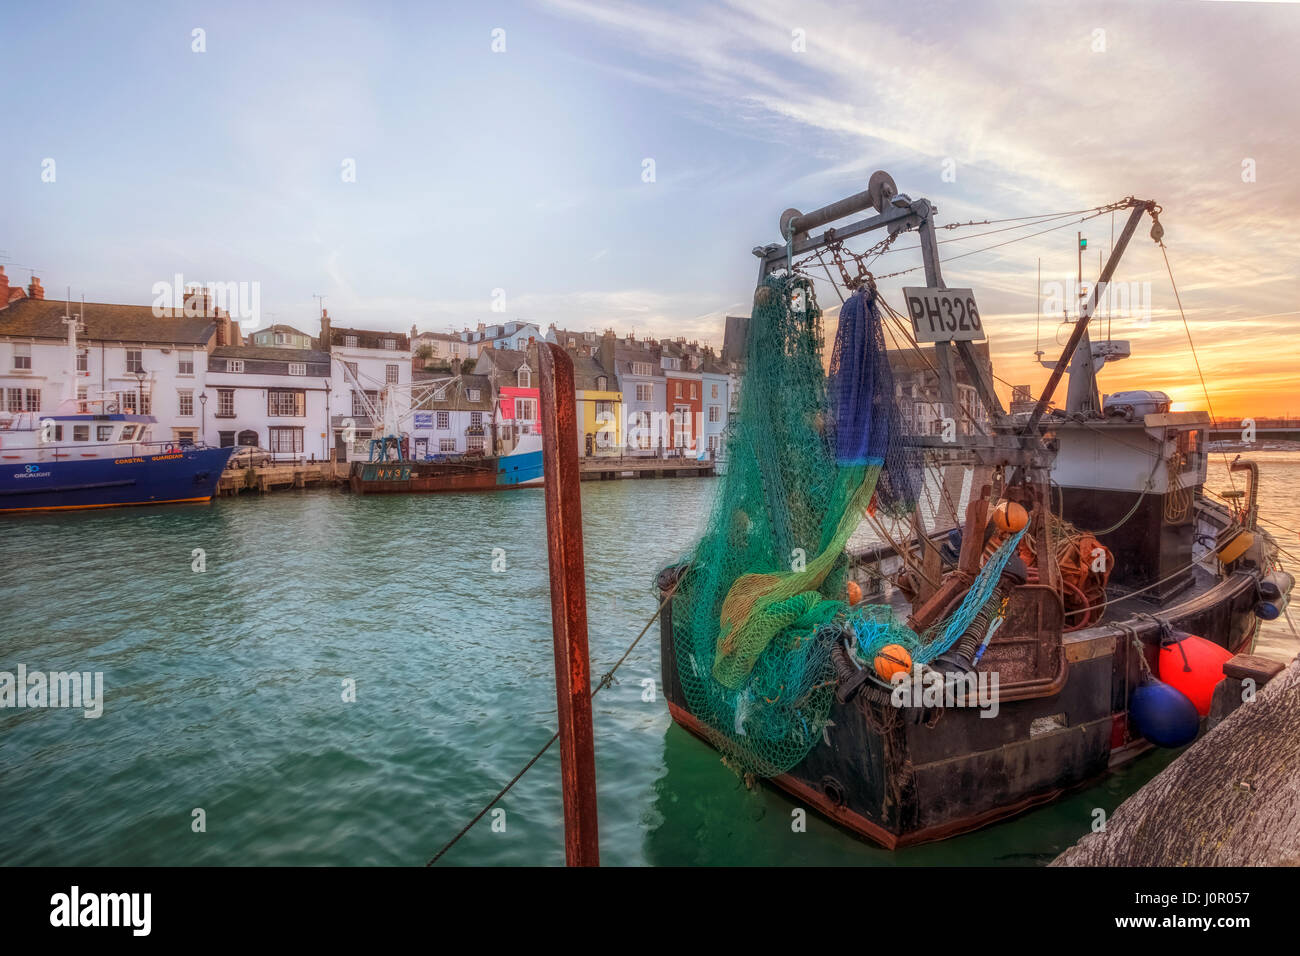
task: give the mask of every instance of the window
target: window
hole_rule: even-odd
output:
[[[468,400],[475,403],[480,401],[481,397],[481,390],[477,388],[471,388],[467,390]]]
[[[382,347],[387,350],[396,350],[397,344],[395,339],[388,338],[383,340]]]
[[[31,355],[31,344],[16,343],[14,346],[14,360],[13,369],[18,370],[22,369],[29,370],[32,368]]]
[[[675,397],[679,399],[683,397],[683,383],[679,382],[675,382]]]
[[[226,371],[233,373],[242,373],[244,370],[244,364],[243,360],[227,360],[226,365]]]
[[[452,342],[450,346],[450,354],[454,357],[460,357],[461,351],[460,344]]]
[[[131,441],[135,439],[136,435],[137,427],[132,425],[123,426],[119,440],[124,441]],[[141,431],[143,430],[141,426]]]
[[[32,412],[38,412],[41,407],[41,390],[37,388],[29,388],[25,390],[25,411]]]
[[[286,334],[277,332],[274,337],[275,341],[275,344],[279,345],[287,343],[288,339]]]
[[[286,455],[301,454],[303,450],[303,427],[270,427],[269,432],[269,450],[275,455]]]
[[[73,442],[84,442],[89,441],[90,433],[90,427],[87,425],[73,425]]]
[[[113,426],[109,425],[98,425],[96,431],[97,440],[102,442],[111,440],[113,431]]]
[[[598,391],[607,391],[608,381],[606,376],[602,375],[596,377],[596,386]]]
[[[653,375],[653,367],[650,363],[640,362],[632,362],[632,374],[642,376],[649,376]]]
[[[708,421],[711,423],[715,423],[720,422],[721,418],[720,411],[721,411],[721,407],[717,405],[709,405],[709,416]]]
[[[9,388],[7,391],[7,397],[6,410],[10,412],[23,412],[23,390],[20,388]]]
[[[178,375],[190,375],[194,374],[193,350],[178,350]]]
[[[444,438],[439,440],[439,451],[443,453],[454,453],[456,450],[456,442],[454,438]]]
[[[152,414],[152,393],[147,391],[141,395],[141,414],[147,415]]]
[[[385,380],[386,384],[396,384],[399,380],[399,366],[396,364],[387,364],[385,367]]]
[[[178,414],[181,416],[192,416],[194,413],[194,399],[192,390],[178,390]]]
[[[520,420],[531,421],[536,418],[534,400],[530,398],[519,398],[515,400],[516,411],[515,418]]]
[[[518,371],[518,386],[522,388],[530,387],[531,383],[531,378],[530,371],[527,366],[521,366]]]
[[[235,431],[219,431],[218,435],[219,447],[225,448],[230,447],[234,447],[235,443]]]
[[[217,404],[215,417],[222,418],[233,418],[235,415],[234,404],[234,389],[227,389],[217,388]]]
[[[83,348],[79,348],[76,357],[76,370],[83,372],[88,371],[88,350]]]
[[[78,405],[78,412],[84,414],[87,410],[87,405],[88,391],[86,386],[77,386],[76,391],[76,398]]]
[[[259,442],[258,433],[252,430],[239,431],[236,442],[240,446],[257,446]]]
[[[715,383],[711,385],[711,398],[716,399],[719,397],[719,385]]]
[[[640,402],[649,402],[653,401],[653,386],[649,384],[638,384],[636,387],[636,399]]]
[[[711,452],[716,452],[720,446],[719,435],[710,435],[708,439],[708,450]]]
[[[436,426],[438,430],[449,430],[449,412],[445,411],[438,411],[436,414]]]
[[[344,335],[344,343],[345,347],[354,348],[358,347],[358,337],[355,335]]]
[[[471,428],[480,429],[483,427],[483,412],[471,412],[470,419]]]
[[[481,452],[484,450],[484,440],[483,436],[470,436],[467,440],[467,450]]]
[[[352,390],[352,416],[355,418],[364,418],[368,417],[368,412],[363,395],[360,391]]]
[[[142,350],[136,349],[128,349],[126,352],[126,372],[131,373],[139,371],[143,371],[142,358]]]
[[[307,367],[305,363],[288,363],[288,374],[292,376],[305,376],[307,373]]]
[[[595,404],[595,410],[598,421],[608,422],[613,420],[613,402],[607,401],[597,401]]]
[[[135,414],[138,412],[137,401],[137,393],[133,391],[122,393],[122,410],[128,414]]]
[[[358,377],[358,363],[354,362],[343,362],[350,375],[354,379]]]
[[[305,413],[305,392],[301,390],[277,389],[268,389],[268,417],[303,417]]]

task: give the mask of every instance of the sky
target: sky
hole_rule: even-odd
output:
[[[1102,391],[1158,387],[1187,409],[1207,406],[1187,337],[1189,329],[1216,416],[1300,415],[1295,370],[1300,359],[1300,120],[1295,100],[1300,72],[1300,4],[1171,0],[1159,2],[737,2],[688,3],[546,0],[534,3],[45,4],[38,17],[9,12],[0,71],[8,105],[6,148],[0,151],[0,261],[15,284],[37,274],[51,297],[148,304],[159,281],[258,283],[261,324],[286,323],[315,334],[320,295],[336,326],[443,331],[508,320],[721,343],[724,316],[748,313],[758,267],[750,249],[777,240],[782,209],[811,209],[862,190],[874,169],[888,170],[903,193],[932,200],[939,225],[1089,209],[1131,196],[1158,201],[1186,329],[1160,252],[1141,227],[1116,274],[1142,306],[1111,317],[1109,334],[1131,342],[1132,357],[1102,370]],[[946,284],[974,289],[1000,378],[1040,388],[1049,373],[1035,362],[1035,343],[1051,360],[1068,334],[1049,289],[1076,276],[1076,230],[1089,238],[1083,278],[1094,278],[1112,239],[1110,214],[987,250],[1036,228],[979,236],[1000,225],[940,232]],[[879,275],[920,265],[908,235],[872,266]],[[880,283],[898,310],[903,285],[924,285],[919,272]],[[839,299],[824,281],[818,299],[832,319]]]

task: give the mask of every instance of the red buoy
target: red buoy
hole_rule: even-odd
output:
[[[1159,656],[1159,679],[1190,698],[1200,716],[1208,715],[1215,686],[1224,678],[1223,665],[1234,655],[1221,646],[1198,636],[1186,635],[1176,642],[1162,647]]]

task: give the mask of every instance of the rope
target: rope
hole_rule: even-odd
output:
[[[1182,305],[1181,300],[1168,258],[1167,250],[1162,240],[1157,242],[1161,251],[1171,283],[1182,321],[1205,397],[1207,405],[1207,410],[1213,422],[1218,420],[1214,414],[1207,384],[1201,367],[1196,349]],[[1236,488],[1226,450],[1222,452],[1225,464],[1229,465],[1228,472],[1230,483],[1234,491]]]
[[[546,743],[496,795],[449,841],[426,863],[426,867],[431,867],[476,825],[513,787],[524,775],[550,748],[558,740],[559,734],[557,730]],[[614,683],[614,674],[649,630],[675,592],[687,569],[681,573],[641,631],[611,668],[603,675],[591,693],[593,700],[600,690]]]

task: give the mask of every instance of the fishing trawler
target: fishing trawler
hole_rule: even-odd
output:
[[[1127,213],[1127,221],[1040,396],[1002,408],[987,358],[974,344],[985,336],[973,291],[943,285],[932,203],[899,194],[888,174],[877,172],[866,191],[808,214],[788,209],[779,220],[784,242],[754,249],[760,262],[739,428],[728,451],[731,466],[707,532],[691,557],[660,571],[662,676],[672,720],[722,752],[726,764],[773,785],[847,830],[891,848],[951,837],[1044,804],[1156,746],[1182,746],[1197,736],[1223,705],[1224,675],[1266,682],[1275,667],[1250,654],[1260,621],[1284,614],[1294,580],[1279,565],[1277,544],[1260,525],[1255,464],[1232,461],[1233,488],[1216,495],[1206,486],[1208,413],[1175,410],[1162,392],[1099,394],[1096,374],[1107,360],[1128,355],[1127,345],[1090,341],[1088,322],[1142,218],[1152,218],[1151,237],[1163,249],[1159,205],[1131,198],[1095,211]],[[938,376],[941,429],[924,434],[897,405],[913,398],[895,391],[882,329],[904,338]],[[879,293],[867,262],[905,232],[918,236],[926,287],[904,289],[906,310],[896,313]],[[823,379],[813,265],[831,276],[824,252],[840,270],[845,292],[829,374]],[[987,415],[962,428],[956,369],[961,369]],[[879,529],[880,544],[849,545],[850,535],[864,517]],[[850,253],[843,243],[877,229],[887,238],[865,254]],[[873,206],[874,214],[836,228],[831,224]],[[927,522],[920,504],[928,495],[941,499]],[[1066,401],[1054,407],[1054,390],[1069,375]]]
[[[407,458],[402,453],[402,440],[394,436],[373,441],[372,461],[351,463],[348,486],[357,494],[394,493],[424,493],[501,490],[542,485],[543,479],[543,455],[540,435],[522,435],[510,453],[498,456],[470,455],[450,455],[430,456],[422,460]]]

